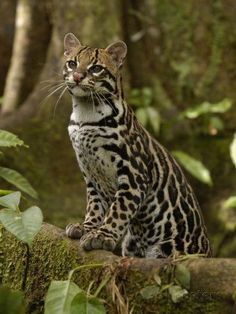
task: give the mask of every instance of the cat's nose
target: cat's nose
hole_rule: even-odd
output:
[[[77,81],[77,83],[82,81],[82,80],[85,76],[83,73],[79,72],[74,72],[73,74],[73,78],[76,83]]]

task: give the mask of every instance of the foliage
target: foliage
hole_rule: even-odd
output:
[[[87,314],[91,313],[98,314],[105,314],[106,312],[102,301],[97,296],[102,288],[107,282],[109,278],[107,277],[103,280],[93,295],[90,294],[90,290],[93,283],[91,283],[87,292],[82,289],[77,285],[71,281],[72,276],[74,272],[83,268],[94,268],[103,266],[103,264],[92,264],[86,265],[79,266],[74,269],[69,273],[68,280],[64,281],[52,281],[46,296],[45,305],[45,314],[77,314],[75,313]]]
[[[160,287],[157,285],[150,285],[145,287],[140,290],[140,293],[143,299],[150,299],[154,297],[160,293]]]
[[[20,192],[17,192],[1,197],[0,198],[0,204],[3,208],[0,212],[0,220],[3,225],[7,230],[13,234],[20,240],[29,245],[31,245],[33,240],[35,236],[38,232],[41,227],[43,219],[43,215],[39,207],[33,206],[29,208],[22,213],[19,209],[19,206],[21,194]]]
[[[216,103],[204,102],[196,106],[188,108],[189,109],[183,111],[179,116],[180,119],[185,118],[193,120],[203,116],[205,120],[201,124],[208,129],[213,136],[219,131],[222,131],[224,127],[223,121],[217,116],[214,114],[222,114],[228,111],[232,106],[232,101],[226,98],[221,101]],[[135,108],[136,115],[141,124],[150,129],[156,134],[158,134],[160,130],[161,120],[160,116],[157,110],[151,106],[153,99],[153,93],[151,88],[146,87],[139,89],[132,89],[130,94],[129,101]],[[190,156],[186,153],[181,151],[172,152],[178,160],[189,173],[202,182],[209,185],[212,185],[212,181],[210,172],[202,163],[202,162]],[[231,146],[231,156],[235,155],[234,141]],[[183,71],[187,71],[184,65]],[[235,158],[236,161],[236,157],[231,157]]]
[[[0,286],[0,313],[9,314],[24,314],[25,312],[25,304],[22,292],[14,290],[12,290],[8,287],[2,286]]]
[[[98,298],[91,296],[88,295],[82,291],[76,295],[72,301],[71,306],[71,314],[75,314],[79,313],[83,314],[87,314],[91,313],[96,314],[105,314],[106,312],[103,304]]]
[[[71,303],[74,298],[81,290],[75,283],[68,280],[64,281],[52,281],[48,290],[45,302],[45,314],[53,314],[70,313]]]
[[[145,87],[144,88],[138,89],[132,89],[130,95],[129,99],[129,103],[133,106],[134,106],[136,115],[138,119],[142,125],[151,129],[156,135],[159,133],[160,129],[160,116],[158,111],[151,105],[153,101],[153,93],[151,88]]]
[[[18,239],[23,242],[26,246],[26,263],[24,271],[22,277],[22,290],[24,290],[27,277],[28,273],[29,253],[29,249],[32,244],[33,240],[35,236],[38,232],[41,227],[43,220],[43,216],[39,207],[33,206],[29,208],[23,212],[20,211],[19,206],[20,202],[21,194],[20,192],[14,192],[1,197],[0,198],[0,206],[3,207],[0,211],[0,221],[3,226]],[[25,313],[25,306],[22,292],[16,291],[12,291],[8,288],[2,287],[0,290],[0,309],[4,309],[4,314]]]
[[[182,113],[182,116],[191,119],[195,119],[202,115],[204,115],[214,113],[224,113],[228,111],[231,107],[232,105],[232,101],[228,99],[223,99],[223,100],[217,103],[204,102],[197,106],[190,108],[189,108]]]
[[[195,177],[202,182],[208,184],[208,185],[212,185],[212,181],[210,173],[208,169],[203,165],[201,161],[197,160],[185,153],[181,151],[172,151],[173,154],[187,171],[189,172]]]
[[[186,266],[182,264],[177,264],[175,270],[175,275],[176,279],[184,288],[189,289],[190,287],[190,273]]]
[[[232,208],[236,208],[236,196],[232,196],[230,197],[223,202],[223,208],[226,209]]]
[[[223,222],[226,230],[231,231],[236,230],[236,210],[235,212],[236,206],[236,197],[235,195],[229,197],[222,202],[218,215],[220,220]]]
[[[16,147],[17,145],[22,146],[26,146],[22,140],[20,139],[14,134],[7,131],[3,130],[0,129],[0,146],[3,147]]]
[[[177,303],[181,301],[184,296],[188,294],[188,291],[177,285],[172,285],[174,286],[170,286],[168,290],[171,298],[174,303]]]
[[[186,118],[192,121],[196,120],[195,121],[197,133],[201,133],[213,135],[213,136],[224,130],[224,122],[220,115],[224,114],[232,108],[232,100],[226,98],[221,101],[216,103],[211,103],[206,101],[196,106],[190,107],[182,112],[179,116],[180,119]]]
[[[6,168],[4,167],[0,167],[0,176],[8,182],[15,186],[22,191],[34,198],[38,198],[37,192],[35,190],[32,186],[27,179],[18,172],[12,169]]]
[[[230,155],[233,162],[236,168],[236,132],[234,135],[234,138],[230,146]]]
[[[3,167],[0,167],[0,177],[1,177],[8,182],[14,185],[19,189],[34,198],[38,197],[37,193],[35,190],[25,177],[24,177],[18,172],[12,169],[7,168]],[[10,147],[23,146],[27,147],[22,140],[18,138],[15,134],[8,132],[4,130],[0,130],[0,147]]]
[[[20,201],[21,194],[19,193],[21,192],[14,192],[10,194],[8,194],[5,196],[0,198],[0,206],[5,207],[3,208],[8,208],[12,210],[17,211]]]
[[[160,276],[156,274],[155,273],[153,277],[156,283],[156,285],[150,285],[145,287],[140,290],[140,293],[143,299],[150,299],[161,294],[165,291],[168,291],[168,293],[173,303],[177,303],[181,301],[182,300],[184,296],[188,294],[188,290],[186,289],[190,289],[190,282],[191,276],[189,271],[185,265],[177,263],[179,264],[175,265],[174,264],[173,270],[170,275],[171,275],[170,283],[166,284],[162,284]],[[187,256],[185,256],[180,258],[180,260],[190,258]]]

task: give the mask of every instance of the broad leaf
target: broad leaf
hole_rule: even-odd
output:
[[[0,197],[0,206],[15,210],[17,210],[20,202],[21,194],[20,192],[13,192],[15,193],[8,194],[2,197]]]
[[[233,162],[236,168],[236,132],[234,135],[234,138],[230,146],[230,155]]]
[[[8,182],[14,185],[19,189],[29,195],[33,197],[33,198],[37,198],[38,196],[36,191],[35,190],[26,178],[24,177],[18,172],[14,170],[8,168],[2,167],[0,167],[0,176]]]
[[[187,289],[191,288],[190,287],[190,273],[188,269],[183,264],[179,264],[176,266],[175,273],[176,278],[181,285],[183,287]]]
[[[0,189],[0,196],[4,196],[14,192],[13,190],[6,190]]]
[[[149,107],[152,101],[153,94],[152,89],[148,87],[145,87],[141,89],[142,99],[142,106]]]
[[[21,140],[14,134],[7,131],[3,130],[0,129],[0,146],[5,147],[16,147],[17,145],[21,146],[24,145],[24,142]]]
[[[141,107],[137,109],[136,112],[135,112],[138,119],[140,123],[144,126],[146,126],[148,121],[148,117],[147,108]]]
[[[236,208],[236,196],[232,196],[230,197],[223,202],[223,208],[227,209],[232,208]]]
[[[168,290],[170,295],[173,302],[176,303],[180,302],[183,298],[184,296],[188,294],[188,291],[185,289],[184,289],[177,285],[176,285],[169,287],[169,289]]]
[[[160,130],[160,116],[158,112],[155,108],[151,107],[149,107],[145,110],[147,110],[149,124],[150,124],[155,134],[158,134]]]
[[[1,285],[0,290],[0,313],[9,314],[25,314],[26,310],[23,295],[24,294],[20,291],[12,290],[9,288]]]
[[[186,170],[199,180],[204,183],[210,185],[212,185],[212,181],[210,173],[208,169],[203,165],[201,161],[197,160],[185,153],[181,151],[172,151],[173,154],[183,166]]]
[[[31,245],[34,238],[40,229],[43,221],[43,218],[41,210],[38,207],[34,206],[29,208],[25,211],[23,213],[9,209],[2,209],[0,212],[0,220],[5,228],[10,232],[15,235],[18,239],[30,245]]]
[[[71,314],[106,314],[106,312],[105,308],[103,304],[98,298],[90,296],[89,296],[84,292],[82,291],[76,295],[73,300],[71,304]]]
[[[199,117],[201,115],[211,113],[223,113],[227,111],[231,108],[232,104],[232,101],[228,99],[225,99],[221,101],[221,102],[213,104],[208,102],[204,102],[201,104],[193,108],[190,108],[185,111],[184,111],[182,115],[190,119],[194,119]]]
[[[77,294],[81,292],[81,289],[74,283],[69,280],[65,281],[52,281],[46,296],[45,305],[45,314],[71,314],[71,303],[74,298]],[[76,312],[79,313],[81,312]]]
[[[160,287],[153,285],[151,286],[147,286],[143,288],[140,291],[141,296],[142,294],[143,299],[149,299],[154,297],[158,294],[160,293]]]
[[[132,106],[139,107],[146,107],[150,106],[153,96],[152,89],[148,87],[145,87],[141,89],[132,89],[130,94],[129,101]]]
[[[153,277],[154,277],[154,279],[158,286],[161,286],[161,278],[156,272]]]

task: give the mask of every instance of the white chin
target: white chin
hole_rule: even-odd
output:
[[[83,97],[88,96],[90,95],[89,91],[86,91],[77,86],[76,86],[71,90],[74,96],[79,97]]]

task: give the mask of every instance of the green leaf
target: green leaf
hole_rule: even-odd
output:
[[[182,115],[190,119],[194,119],[199,117],[201,115],[212,113],[224,113],[230,109],[232,105],[232,101],[229,99],[225,99],[221,101],[221,102],[213,104],[208,102],[204,102],[201,104],[193,108],[190,108],[183,112]]]
[[[16,147],[17,145],[21,146],[25,144],[24,143],[20,138],[19,140],[18,136],[14,134],[7,131],[3,130],[0,129],[0,146],[5,147]]]
[[[223,208],[226,209],[232,208],[236,208],[236,196],[232,196],[230,197],[223,202]]]
[[[17,210],[20,202],[21,194],[20,192],[16,192],[0,197],[0,206],[8,208],[13,210]]]
[[[196,178],[202,182],[209,185],[212,185],[212,181],[210,173],[208,169],[203,165],[201,161],[197,160],[185,153],[181,151],[172,151],[173,154],[187,171],[193,175]]]
[[[133,106],[138,107],[149,107],[152,101],[153,95],[152,89],[148,87],[145,87],[141,89],[132,89],[130,95],[129,99],[129,103]]]
[[[236,132],[234,135],[234,138],[230,146],[230,155],[233,162],[236,168]]]
[[[24,294],[20,291],[12,290],[8,287],[2,286],[0,288],[0,313],[9,314],[25,314],[26,310],[23,295]]]
[[[18,211],[15,211],[11,209],[2,209],[0,212],[0,220],[5,228],[10,232],[15,235],[18,239],[30,245],[31,245],[34,238],[40,229],[43,221],[43,216],[40,208],[34,206],[27,209],[27,210],[22,213]]]
[[[222,131],[224,129],[224,125],[223,121],[220,117],[214,116],[213,115],[210,119],[209,123],[211,128],[213,128],[217,130],[218,131]]]
[[[82,291],[77,285],[69,280],[65,280],[67,281],[52,281],[46,296],[45,305],[45,314],[71,314],[71,303],[75,296]]]
[[[6,190],[0,189],[0,196],[8,195],[9,194],[15,192],[12,190]]]
[[[38,198],[37,192],[35,190],[26,178],[24,177],[18,172],[14,170],[8,168],[2,167],[0,167],[0,176],[8,182],[14,185],[19,189],[34,198]]]
[[[71,314],[106,314],[106,311],[104,306],[102,302],[97,298],[92,296],[88,296],[84,291],[81,291],[75,296],[71,304]]]
[[[160,287],[153,285],[149,286],[147,286],[143,288],[140,291],[141,296],[142,294],[143,299],[149,299],[154,297],[158,294],[159,294],[160,291]]]
[[[188,294],[188,291],[177,285],[176,285],[169,287],[169,289],[168,290],[170,295],[173,302],[176,303],[180,302],[183,298],[184,296]]]
[[[150,106],[150,105],[152,101],[153,94],[152,89],[148,87],[144,87],[141,91],[142,97],[142,106],[146,107]]]
[[[154,277],[154,279],[158,286],[161,286],[161,278],[156,272],[153,277]]]
[[[155,108],[151,107],[147,107],[149,108],[146,108],[148,116],[148,120],[155,134],[158,134],[160,130],[160,116],[158,112]]]
[[[129,102],[132,106],[138,107],[142,107],[143,106],[142,102],[142,98],[140,89],[132,89],[130,93]]]
[[[187,269],[185,265],[181,264],[176,265],[175,274],[177,280],[181,285],[183,287],[187,289],[191,288],[190,287],[190,278],[191,278],[189,270]]]
[[[146,108],[141,107],[137,109],[136,112],[135,112],[138,119],[140,123],[144,126],[146,126],[148,121],[148,119],[147,108]]]

